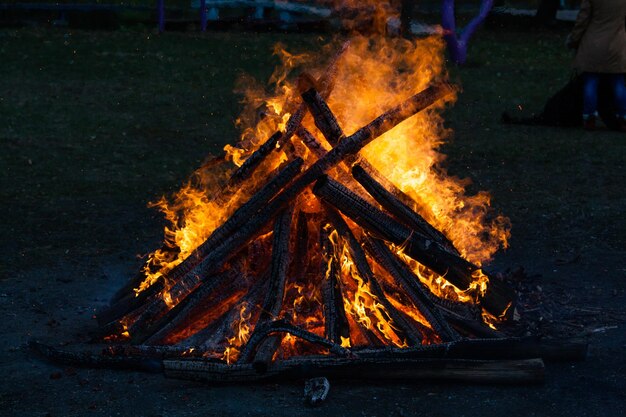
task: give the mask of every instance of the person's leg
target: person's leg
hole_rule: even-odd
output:
[[[611,74],[610,77],[611,88],[613,92],[614,96],[616,109],[618,117],[623,119],[626,118],[626,87],[624,74]]]
[[[593,115],[597,115],[598,90],[599,78],[599,74],[595,73],[583,73],[583,117],[587,118]]]
[[[598,92],[598,87],[600,76],[596,73],[589,73],[587,72],[582,74],[583,80],[583,127],[590,130],[595,128],[595,120],[597,116]]]

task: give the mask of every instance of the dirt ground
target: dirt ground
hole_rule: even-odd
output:
[[[215,152],[237,135],[232,123],[240,107],[232,90],[239,71],[266,79],[272,68],[271,46],[277,39],[298,50],[313,49],[325,41],[320,35],[221,33],[169,33],[159,37],[144,31],[88,32],[24,29],[0,31],[0,199],[3,213],[0,234],[0,315],[2,319],[0,342],[0,414],[16,416],[177,416],[196,415],[221,416],[314,415],[341,416],[616,416],[625,415],[626,335],[624,331],[626,275],[626,135],[605,131],[508,126],[498,123],[502,109],[539,109],[544,99],[567,80],[570,55],[561,46],[567,33],[556,31],[537,33],[483,31],[470,48],[470,63],[453,74],[465,88],[446,118],[455,135],[444,148],[450,173],[474,180],[471,189],[491,190],[495,207],[512,219],[511,249],[499,254],[489,269],[501,272],[523,267],[527,277],[520,286],[544,298],[536,316],[536,332],[588,336],[590,357],[581,363],[548,364],[545,384],[528,386],[497,386],[423,382],[417,383],[333,382],[328,400],[316,410],[302,404],[302,383],[217,386],[167,379],[160,375],[135,372],[64,368],[41,361],[22,349],[28,340],[76,343],[85,341],[95,325],[93,314],[141,266],[141,257],[159,245],[164,220],[145,203],[177,188],[208,153]]]

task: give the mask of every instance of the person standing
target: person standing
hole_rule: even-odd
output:
[[[626,0],[583,0],[575,25],[566,42],[568,47],[576,49],[576,54],[573,65],[583,78],[583,127],[589,130],[594,130],[597,116],[598,96],[598,84],[603,79],[610,84],[614,97],[618,120],[619,130],[626,132],[626,87],[625,83],[626,63]]]

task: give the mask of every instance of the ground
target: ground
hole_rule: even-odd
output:
[[[188,415],[251,416],[278,415],[385,416],[433,415],[438,416],[624,416],[626,373],[624,319],[626,264],[626,194],[626,135],[613,132],[503,125],[498,120],[503,109],[540,109],[544,100],[568,80],[571,54],[562,47],[567,32],[556,30],[541,32],[482,31],[470,47],[468,65],[451,71],[464,90],[446,118],[455,135],[444,147],[450,173],[474,180],[470,190],[490,190],[494,206],[512,219],[511,249],[499,254],[490,268],[498,272],[523,266],[532,283],[532,289],[549,295],[548,314],[538,330],[571,327],[570,333],[590,334],[589,358],[583,363],[548,364],[545,384],[529,386],[496,386],[430,383],[333,382],[330,397],[318,410],[302,405],[302,383],[218,387],[133,372],[62,368],[35,358],[22,347],[30,339],[75,343],[86,340],[95,326],[93,311],[106,304],[111,294],[140,268],[142,256],[159,246],[164,220],[145,203],[178,188],[205,157],[238,137],[233,123],[241,106],[233,90],[238,74],[244,72],[266,80],[275,62],[269,51],[277,40],[296,50],[314,50],[329,39],[321,34],[169,33],[158,35],[137,29],[106,32],[30,29],[0,30],[0,196],[4,221],[0,233],[1,269],[0,406],[4,415],[67,416],[91,415],[180,416]]]

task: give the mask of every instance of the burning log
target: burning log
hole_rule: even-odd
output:
[[[362,248],[350,229],[341,216],[341,215],[331,208],[327,209],[332,222],[337,231],[346,242],[348,246],[350,254],[360,276],[365,283],[369,285],[370,289],[384,308],[384,310],[398,330],[398,335],[401,339],[405,338],[409,345],[421,344],[422,338],[419,330],[407,320],[396,309],[388,300],[372,271]]]
[[[342,344],[342,338],[349,341],[350,339],[350,329],[348,320],[345,312],[342,293],[340,283],[340,271],[339,256],[333,243],[330,238],[325,221],[320,229],[320,240],[323,258],[323,270],[326,271],[322,289],[324,304],[324,309],[325,331],[326,338],[338,344]]]
[[[266,294],[259,320],[255,328],[255,332],[262,327],[259,323],[264,323],[277,318],[282,308],[285,290],[285,285],[290,259],[290,244],[291,226],[293,215],[293,205],[283,211],[278,217],[275,222],[273,232],[274,242],[272,250],[272,259],[270,268],[269,289]],[[254,360],[255,363],[260,363],[267,364],[271,362],[275,352],[281,344],[282,337],[276,336],[272,336],[264,340],[258,348]]]
[[[304,127],[300,127],[296,133],[308,149],[315,154],[318,159],[322,158],[327,152],[327,151],[319,141]]]
[[[233,174],[230,178],[226,188],[231,188],[242,182],[251,176],[254,171],[269,154],[274,150],[275,150],[279,141],[283,142],[286,140],[280,140],[285,136],[282,132],[278,131],[272,135],[251,155],[243,163]],[[304,116],[304,111],[298,111],[289,119],[293,123],[300,124]]]
[[[227,239],[236,230],[262,207],[290,181],[297,175],[303,164],[303,159],[297,158],[284,168],[271,180],[238,209],[233,214],[226,222],[219,227],[180,264],[167,274],[166,281],[175,283],[182,277],[192,271],[198,262]],[[99,313],[99,322],[104,323],[119,319],[121,311],[124,315],[140,306],[154,294],[160,291],[163,287],[163,280],[158,280],[147,289],[139,293],[138,300],[126,302],[131,296],[121,300],[109,308]]]
[[[245,347],[242,351],[238,363],[248,363],[252,361],[252,358],[258,347],[268,336],[279,333],[287,333],[311,343],[326,348],[332,353],[342,356],[351,356],[351,352],[347,349],[329,340],[302,329],[289,323],[284,320],[274,320],[274,321],[262,323],[256,326],[255,331],[248,341]],[[258,362],[254,364],[255,368],[261,371],[267,367],[262,366],[264,362]]]
[[[220,274],[216,275],[204,281],[202,285],[197,288],[169,311],[160,319],[133,335],[133,340],[137,342],[141,341],[147,344],[153,344],[162,340],[174,329],[186,320],[202,300],[213,294],[215,289],[224,282],[236,282],[241,278],[239,272],[232,269]]]
[[[125,291],[130,291],[125,296],[121,298],[114,304],[96,313],[97,320],[100,326],[105,326],[118,320],[127,314],[135,310],[145,304],[147,300],[160,292],[164,289],[164,277],[159,277],[149,288],[137,294],[133,291],[133,287],[125,288]],[[145,275],[141,274],[145,278]]]
[[[464,290],[468,289],[473,279],[472,276],[479,268],[464,259],[445,250],[439,245],[415,233],[408,227],[398,222],[337,182],[326,176],[320,178],[314,188],[314,193],[338,209],[362,227],[386,240],[403,247],[403,251],[409,256],[445,278],[459,289]],[[482,306],[497,317],[507,313],[513,301],[514,292],[492,278],[485,294],[480,296]]]
[[[385,243],[377,239],[365,238],[365,244],[367,249],[377,262],[391,274],[409,296],[413,302],[443,341],[459,340],[459,336],[451,329],[445,319],[426,294],[427,289],[425,289],[419,284],[419,280],[407,271],[396,257],[386,245]]]
[[[240,226],[246,222],[260,209],[265,205],[288,183],[299,173],[303,164],[303,159],[296,158],[284,168],[279,173],[275,178],[270,181],[256,193],[243,205],[237,210],[233,214],[228,220],[214,231],[205,242],[200,245],[186,260],[168,274],[168,279],[172,281],[176,281],[191,270],[193,266],[215,249],[236,231]]]
[[[316,126],[332,146],[335,146],[344,135],[342,130],[336,118],[323,98],[314,88],[310,88],[301,95],[309,110],[314,120]]]
[[[267,156],[275,149],[288,142],[301,124],[306,112],[306,105],[302,102],[293,114],[289,118],[286,124],[286,128],[284,133],[276,132],[269,138],[233,173],[226,188],[231,188],[250,177],[254,171]],[[338,62],[340,58],[349,47],[349,42],[345,42],[337,53],[331,60],[329,65],[323,74],[315,83],[322,88],[323,93],[328,97],[334,86],[334,79],[336,74]]]
[[[271,283],[268,291],[267,291],[261,314],[261,320],[273,319],[277,317],[279,313],[283,303],[286,275],[290,260],[290,235],[293,212],[293,207],[284,210],[275,221],[273,233],[274,241],[272,251],[272,257],[269,282]]]
[[[232,326],[241,315],[241,311],[242,305],[255,306],[260,304],[263,294],[267,289],[267,283],[269,275],[269,267],[260,277],[257,282],[245,295],[245,304],[239,303],[238,307],[233,306],[221,316],[201,330],[179,343],[184,346],[199,346],[202,350],[214,349],[227,339],[227,333],[232,330]]]
[[[518,384],[541,383],[544,378],[544,365],[542,359],[510,360],[427,359],[340,358],[326,357],[307,357],[287,360],[276,364],[263,373],[259,373],[252,365],[244,364],[228,365],[199,360],[164,360],[165,376],[173,378],[197,380],[218,383],[247,382],[309,378],[323,376],[336,379],[383,380],[428,380],[474,382],[501,384]]]
[[[417,232],[436,242],[451,253],[458,255],[458,251],[445,235],[429,224],[426,220],[398,198],[364,169],[362,165],[360,164],[352,167],[352,175],[368,192],[380,205],[395,217]],[[378,173],[378,178],[383,179],[387,185],[391,182],[387,180]]]

